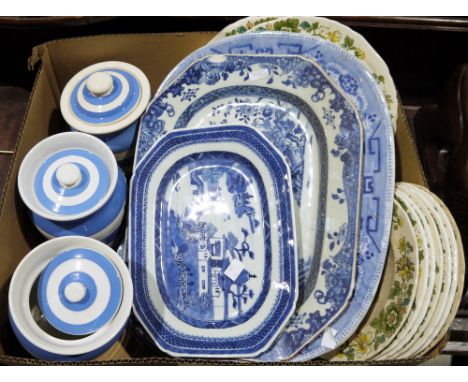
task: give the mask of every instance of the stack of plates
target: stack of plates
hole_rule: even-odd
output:
[[[163,351],[174,356],[246,358],[261,361],[301,361],[319,357],[334,359],[389,359],[413,357],[429,349],[444,334],[457,303],[462,267],[461,253],[451,218],[439,201],[411,185],[400,185],[395,196],[394,134],[398,107],[395,88],[385,63],[362,37],[340,24],[323,18],[304,17],[295,19],[248,18],[226,28],[210,43],[189,55],[170,72],[141,119],[131,190],[128,239],[128,255],[135,292],[134,313],[152,340]]]
[[[332,360],[381,360],[414,358],[422,355],[436,345],[443,338],[455,316],[461,298],[464,274],[464,257],[459,232],[452,216],[443,203],[433,194],[424,188],[407,183],[398,183],[396,187],[389,254],[380,290],[369,315],[356,334],[341,348],[333,354],[327,356]]]

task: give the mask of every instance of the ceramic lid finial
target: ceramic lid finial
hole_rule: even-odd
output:
[[[85,286],[80,282],[71,282],[65,287],[64,292],[65,297],[69,302],[73,303],[77,303],[81,301],[85,298],[87,290]]]
[[[103,72],[95,72],[89,76],[86,82],[86,87],[93,95],[97,97],[101,97],[106,95],[112,91],[113,87],[113,79],[111,75],[107,73]]]
[[[67,163],[60,166],[57,170],[56,175],[57,179],[62,187],[67,188],[72,188],[76,186],[80,183],[81,179],[81,173],[80,169],[76,164],[72,163]]]

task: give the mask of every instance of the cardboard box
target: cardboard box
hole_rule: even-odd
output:
[[[67,81],[82,68],[97,62],[111,60],[125,61],[133,64],[140,68],[148,75],[153,93],[162,80],[179,61],[194,50],[206,43],[214,36],[215,32],[195,33],[120,35],[113,35],[57,40],[35,47],[29,62],[31,68],[40,65],[20,134],[4,197],[0,204],[0,363],[9,364],[52,364],[48,362],[33,359],[22,349],[12,332],[8,320],[8,289],[9,281],[18,263],[29,251],[44,240],[31,223],[27,211],[18,194],[16,178],[21,161],[28,151],[38,142],[47,136],[67,129],[59,109],[60,94]],[[190,364],[221,365],[232,364],[236,361],[222,361],[206,359],[177,359],[158,354],[144,346],[128,329],[123,338],[97,360],[89,362],[80,362],[76,364],[157,364],[161,365]],[[400,111],[398,124],[396,153],[397,161],[397,179],[424,185],[426,183],[420,162],[404,114]],[[405,361],[385,362],[385,364],[420,363],[439,353],[444,341],[426,357]],[[316,360],[302,364],[317,365],[329,364],[325,361]],[[360,362],[344,362],[344,364],[369,364]]]

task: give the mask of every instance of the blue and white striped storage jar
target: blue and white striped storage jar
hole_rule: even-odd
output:
[[[66,85],[61,96],[61,112],[68,125],[74,130],[94,135],[104,141],[112,150],[120,165],[125,166],[130,163],[133,156],[139,118],[145,110],[150,99],[151,94],[149,81],[143,72],[133,65],[127,63],[115,61],[110,61],[92,65],[78,72]]]
[[[119,237],[125,212],[126,196],[126,181],[123,172],[118,166],[110,149],[100,140],[90,135],[77,132],[67,132],[48,137],[31,149],[22,162],[18,177],[18,186],[21,197],[32,213],[32,220],[41,233],[48,238],[75,235],[91,237],[110,245]]]
[[[130,314],[133,297],[133,288],[129,271],[122,259],[110,248],[102,243],[90,238],[73,236],[54,239],[46,242],[32,250],[18,265],[9,286],[9,317],[13,330],[23,347],[34,356],[41,359],[67,361],[92,359],[105,351],[118,339],[123,332]]]

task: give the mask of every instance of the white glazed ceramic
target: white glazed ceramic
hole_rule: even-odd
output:
[[[459,301],[454,308],[455,298],[462,292],[458,291],[463,288],[463,279],[460,285],[459,278],[460,271],[458,267],[464,268],[464,261],[461,262],[458,260],[464,256],[459,254],[459,241],[456,237],[457,228],[451,222],[449,217],[450,215],[447,208],[442,206],[443,204],[440,199],[426,189],[418,186],[413,186],[413,189],[418,189],[433,210],[441,218],[441,228],[442,234],[448,238],[449,245],[447,254],[447,258],[451,259],[451,271],[447,276],[444,286],[447,290],[447,299],[440,307],[440,314],[434,326],[431,327],[432,330],[428,331],[427,336],[422,336],[412,349],[413,355],[422,354],[430,350],[430,346],[435,342],[435,339],[440,338],[445,334],[453,318],[453,311],[457,309]]]
[[[57,360],[90,359],[107,349],[116,340],[123,330],[130,314],[133,297],[133,288],[129,272],[124,263],[114,251],[104,244],[93,239],[75,236],[59,238],[48,241],[38,246],[25,256],[16,269],[9,286],[9,316],[15,333],[22,344],[31,354],[42,359]],[[108,323],[103,325],[96,331],[89,335],[75,337],[65,336],[56,330],[50,330],[37,306],[37,297],[33,294],[38,292],[35,286],[47,265],[59,254],[77,248],[85,248],[95,251],[104,256],[111,262],[117,271],[121,282],[122,294],[117,312]],[[73,293],[69,294],[73,300]]]
[[[405,193],[405,189],[398,182],[396,186],[395,196],[400,203],[405,208],[412,222],[418,241],[419,273],[419,277],[417,285],[417,291],[414,303],[406,322],[401,330],[388,347],[375,357],[377,360],[389,359],[393,359],[393,355],[405,346],[413,336],[419,327],[425,316],[434,292],[434,285],[436,273],[435,260],[435,255],[433,252],[432,236],[427,236],[428,228],[422,212],[411,198],[410,195]]]
[[[98,210],[108,201],[112,194],[116,185],[118,176],[118,167],[111,150],[100,140],[86,134],[75,132],[67,132],[50,136],[36,144],[28,153],[23,160],[20,167],[18,175],[18,189],[23,201],[31,211],[47,219],[58,221],[67,221],[80,219],[90,215]],[[49,156],[68,149],[78,149],[91,152],[103,161],[109,179],[107,183],[107,190],[98,201],[89,208],[76,213],[65,214],[61,214],[45,208],[40,202],[36,196],[34,182],[40,167]],[[97,182],[99,175],[98,171],[95,167],[90,165],[87,169],[90,174],[90,181]],[[50,191],[50,195],[51,203],[60,205],[64,198],[59,195]],[[74,157],[64,163],[57,163],[54,167],[55,170],[60,170],[61,166],[68,166],[73,162]],[[92,192],[96,190],[97,185],[93,184],[90,187],[90,192],[86,192],[86,196],[91,196]],[[74,199],[66,204],[73,205]]]
[[[442,286],[444,282],[444,259],[443,244],[437,226],[436,221],[434,220],[432,212],[427,204],[421,197],[417,191],[415,192],[411,185],[400,181],[399,188],[406,191],[406,193],[416,205],[420,211],[426,226],[426,239],[432,240],[430,251],[435,257],[435,267],[433,271],[435,275],[433,291],[423,319],[418,327],[415,327],[413,331],[403,342],[403,346],[393,354],[393,358],[408,358],[408,351],[426,330],[430,332],[429,326],[433,316],[437,309],[442,290]]]
[[[465,268],[466,270],[464,251],[459,229],[452,215],[446,206],[436,195],[432,194],[433,197],[446,215],[450,224],[450,228],[452,229],[455,236],[458,253],[457,285],[455,293],[449,313],[447,316],[444,324],[436,336],[432,340],[425,343],[423,350],[415,355],[423,355],[434,348],[442,339],[448,331],[457,313],[463,294],[463,288],[465,276]]]
[[[392,116],[393,128],[395,132],[397,127],[398,105],[398,101],[396,89],[388,68],[386,64],[372,46],[367,42],[363,36],[345,25],[333,20],[321,17],[303,16],[279,17],[264,17],[254,16],[242,19],[226,27],[213,38],[212,42],[240,33],[246,33],[272,31],[282,31],[287,32],[300,33],[305,35],[318,37],[331,42],[339,46],[355,57],[362,61],[375,78],[386,99],[389,110]]]
[[[149,81],[144,73],[137,67],[128,63],[116,61],[110,61],[94,64],[83,69],[74,75],[68,82],[62,92],[61,97],[61,111],[67,123],[74,129],[86,133],[94,135],[98,135],[114,133],[129,126],[137,120],[145,110],[151,94]],[[126,72],[135,79],[138,84],[139,92],[139,96],[132,108],[126,109],[119,118],[110,122],[106,122],[102,121],[101,124],[89,123],[76,116],[73,112],[70,101],[74,91],[79,87],[77,98],[80,106],[91,112],[100,113],[109,112],[122,105],[130,90],[129,82],[117,71],[122,71]],[[84,90],[88,90],[97,98],[101,98],[113,91],[112,76],[117,77],[121,82],[122,90],[118,97],[111,102],[101,105],[94,105],[87,103],[82,94]]]
[[[361,212],[358,260],[360,265],[357,274],[355,291],[344,313],[334,322],[332,328],[336,333],[333,340],[337,344],[342,344],[355,332],[369,310],[375,296],[386,260],[392,213],[395,163],[394,158],[394,135],[390,116],[382,93],[373,77],[359,59],[348,54],[340,47],[330,42],[317,37],[291,33],[266,32],[237,35],[208,44],[189,55],[176,66],[162,83],[159,94],[176,78],[197,60],[211,54],[244,53],[299,54],[310,58],[325,70],[349,97],[359,111],[364,128],[365,150],[363,169],[363,184],[361,202]],[[323,336],[319,335],[296,356],[291,361],[305,361],[329,352],[330,348],[321,344]],[[152,129],[156,127],[142,121],[141,128]],[[140,138],[146,135],[141,133]]]

